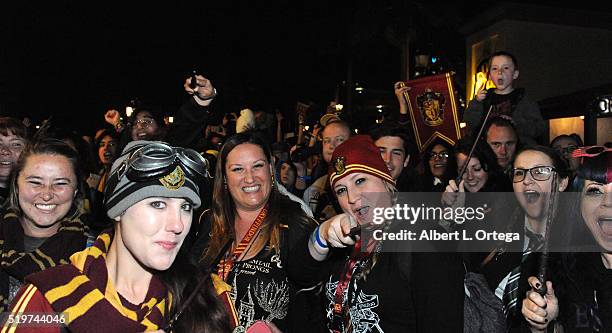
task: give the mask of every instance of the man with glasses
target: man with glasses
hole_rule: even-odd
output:
[[[195,75],[195,83],[190,76],[184,80],[184,89],[190,96],[174,115],[174,122],[167,126],[164,120],[164,111],[160,108],[149,103],[139,103],[131,117],[131,130],[125,131],[120,114],[117,110],[110,110],[106,112],[105,117],[106,122],[114,126],[118,132],[122,132],[119,147],[120,151],[129,141],[142,140],[154,141],[159,140],[168,142],[175,146],[190,148],[195,148],[202,136],[212,114],[210,106],[217,93],[210,80],[201,75]]]
[[[303,197],[304,202],[309,205],[316,219],[320,221],[324,221],[336,215],[341,211],[334,196],[331,194],[327,173],[319,178],[310,186],[305,191]],[[325,126],[321,132],[322,146],[322,156],[328,166],[331,161],[332,154],[336,147],[348,139],[351,135],[350,127],[347,123],[336,117],[323,125]]]

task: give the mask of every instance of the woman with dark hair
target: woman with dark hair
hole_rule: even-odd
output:
[[[448,184],[449,180],[453,179],[456,175],[456,165],[455,156],[453,152],[453,148],[448,142],[438,139],[434,141],[425,149],[423,161],[423,181],[422,186],[423,192],[443,192]]]
[[[98,173],[99,181],[94,188],[99,192],[104,192],[104,187],[108,178],[112,164],[117,157],[119,152],[118,149],[119,141],[116,132],[109,129],[104,129],[102,132],[98,133],[94,141],[97,152],[99,171]]]
[[[10,195],[0,223],[0,252],[1,256],[0,281],[0,293],[1,307],[5,310],[17,293],[27,275],[58,265],[67,261],[70,255],[85,248],[87,241],[86,227],[82,221],[83,217],[78,208],[83,198],[82,178],[77,152],[65,143],[55,139],[41,139],[26,147],[12,173]]]
[[[96,236],[102,231],[112,226],[112,222],[106,215],[106,210],[103,203],[104,197],[104,188],[111,170],[112,164],[117,157],[118,153],[119,139],[115,131],[108,129],[103,129],[97,132],[94,142],[96,149],[98,171],[95,173],[90,173],[87,180],[91,217],[89,225],[91,233]]]
[[[454,205],[457,198],[457,192],[502,192],[511,191],[512,187],[508,178],[504,176],[502,169],[498,164],[494,153],[486,142],[479,140],[473,152],[471,157],[468,162],[468,157],[473,144],[472,140],[464,139],[458,142],[455,147],[455,152],[457,164],[457,173],[459,174],[465,169],[459,184],[453,179],[449,180],[449,184],[446,189],[442,197],[442,202],[450,206]]]
[[[9,117],[0,117],[0,206],[9,195],[9,179],[12,170],[16,164],[22,151],[25,147],[29,138],[26,127],[17,119]]]
[[[493,249],[485,259],[476,266],[486,279],[489,287],[501,302],[503,313],[505,317],[508,331],[513,331],[519,328],[523,320],[520,315],[521,305],[520,300],[529,288],[527,282],[528,277],[536,274],[540,257],[538,253],[544,245],[543,241],[546,233],[549,200],[552,193],[564,191],[568,187],[569,171],[565,162],[553,149],[545,146],[528,146],[520,151],[516,156],[513,166],[511,179],[513,183],[514,195],[519,206],[510,215],[503,218],[504,230],[498,231],[515,233],[520,235],[520,241],[504,243]],[[552,232],[550,237],[555,237]]]
[[[554,326],[556,331],[562,326],[564,332],[612,332],[612,153],[609,148],[600,146],[579,148],[574,152],[573,157],[584,158],[577,171],[578,188],[580,198],[577,203],[568,210],[568,225],[572,227],[574,236],[569,247],[569,252],[561,253],[561,259],[550,270],[550,281],[547,281],[546,294],[542,296],[534,291],[541,288],[541,282],[534,275],[528,279],[532,289],[523,301],[522,314],[533,331],[544,331]],[[584,234],[589,242],[584,242]]]
[[[582,138],[575,133],[569,134],[571,135],[563,134],[558,136],[553,139],[550,144],[551,147],[556,150],[559,155],[567,162],[572,174],[572,181],[578,168],[580,164],[580,159],[578,158],[572,157],[572,152],[579,147],[583,146]]]
[[[310,286],[318,282],[305,279],[301,263],[308,253],[304,251],[309,234],[315,227],[315,222],[304,213],[299,205],[280,192],[275,185],[271,151],[265,141],[254,132],[246,131],[228,138],[221,149],[216,166],[213,195],[214,199],[211,211],[205,212],[193,253],[197,255],[202,254],[201,261],[204,268],[212,267],[226,284],[230,292],[237,329],[243,332],[253,326],[264,325],[274,329],[294,331],[308,327],[291,327],[300,321],[288,313],[289,305],[293,303],[297,286]],[[303,315],[306,309],[300,308],[298,314]]]
[[[136,332],[160,330],[182,332],[229,332],[229,321],[221,304],[217,299],[209,274],[202,274],[194,265],[190,265],[185,252],[180,251],[183,242],[191,227],[193,210],[201,204],[197,179],[206,175],[206,162],[193,150],[172,147],[160,142],[135,141],[128,144],[120,157],[113,165],[106,188],[105,201],[108,217],[114,220],[114,228],[102,232],[92,246],[71,256],[68,262],[29,276],[13,302],[11,314],[4,324],[4,330],[15,332]],[[44,315],[47,324],[41,327],[32,327],[30,322],[11,320],[18,314]],[[175,262],[179,251],[181,258]]]

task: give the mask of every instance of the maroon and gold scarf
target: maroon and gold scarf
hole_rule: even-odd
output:
[[[12,211],[7,211],[2,218],[0,226],[0,307],[3,311],[7,311],[9,303],[8,297],[9,291],[9,275],[21,281],[28,275],[48,268],[67,263],[70,255],[85,248],[87,240],[84,224],[81,222],[80,215],[73,219],[66,219],[59,222],[60,226],[57,233],[45,240],[41,246],[29,253],[24,252],[24,232],[17,214]]]
[[[108,273],[106,265],[106,255],[112,241],[113,231],[104,231],[96,240],[92,247],[77,253],[70,257],[71,264],[59,266],[37,274],[27,277],[26,281],[35,285],[45,297],[55,311],[67,314],[68,327],[71,332],[140,332],[157,330],[165,326],[169,303],[171,305],[171,296],[162,282],[154,276],[151,280],[145,300],[139,305],[133,305],[119,295],[108,277]]]

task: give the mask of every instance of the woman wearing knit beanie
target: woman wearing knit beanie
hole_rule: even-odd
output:
[[[320,225],[313,233],[308,245],[310,254],[315,261],[330,260],[328,280],[325,286],[328,303],[327,316],[329,329],[333,332],[463,332],[463,277],[451,272],[461,267],[461,259],[453,254],[393,252],[382,251],[382,242],[369,237],[361,238],[351,231],[359,229],[390,228],[389,224],[375,224],[372,217],[374,208],[392,204],[389,199],[395,191],[394,182],[377,148],[368,136],[354,136],[340,145],[334,150],[328,174],[332,188],[344,213],[336,216]],[[380,193],[376,197],[370,193]]]
[[[195,266],[187,263],[185,254],[178,254],[191,226],[193,210],[201,204],[198,185],[199,179],[207,174],[207,164],[196,151],[173,147],[161,142],[133,141],[128,144],[121,155],[113,164],[105,190],[105,202],[108,217],[115,221],[113,229],[103,231],[92,246],[71,256],[69,262],[29,276],[11,306],[12,313],[44,313],[47,326],[34,328],[23,321],[7,320],[4,326],[12,332],[57,332],[66,328],[71,332],[139,332],[161,330],[170,331],[227,332],[229,321],[222,304],[218,301],[209,275],[199,275]],[[194,290],[200,297],[189,297],[183,294]],[[194,314],[208,313],[205,319]]]

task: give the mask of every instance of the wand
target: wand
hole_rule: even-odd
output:
[[[472,156],[476,146],[477,145],[489,117],[493,107],[493,105],[491,105],[488,110],[483,121],[478,133],[475,139],[468,155],[466,161],[456,179],[456,183],[458,187],[460,185],[459,184],[462,179],[462,178],[466,171],[470,160]]]
[[[545,228],[545,232],[541,255],[539,264],[537,277],[540,282],[541,287],[535,290],[541,295],[544,296],[547,291],[546,283],[547,269],[548,268],[547,263],[549,255],[549,244],[552,224],[556,210],[558,193],[557,186],[557,173],[553,172],[552,186],[547,208],[547,216]]]

